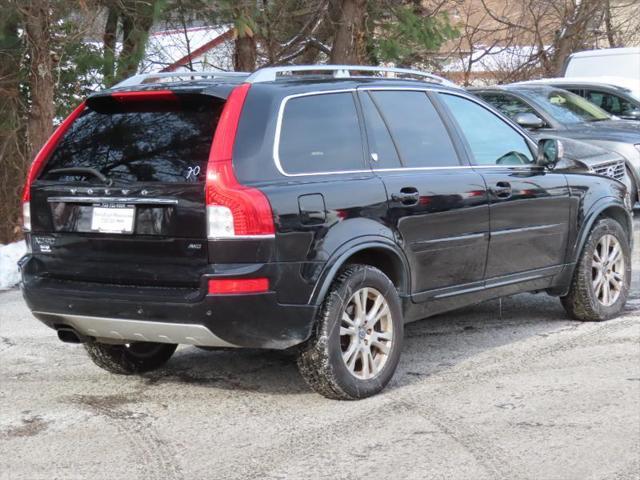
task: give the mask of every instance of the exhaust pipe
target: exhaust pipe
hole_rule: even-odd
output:
[[[63,342],[68,343],[72,343],[76,344],[89,342],[90,338],[78,333],[76,330],[70,327],[62,327],[57,329],[58,338]]]

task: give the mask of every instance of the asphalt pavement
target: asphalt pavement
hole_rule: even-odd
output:
[[[298,374],[293,359],[280,353],[259,351],[206,351],[183,345],[164,369],[139,377],[120,377],[98,369],[88,360],[81,346],[63,344],[30,314],[17,290],[0,293],[0,479],[381,479],[627,480],[640,478],[640,225],[636,225],[635,273],[631,297],[622,317],[602,323],[582,323],[568,320],[558,300],[544,295],[520,295],[494,301],[408,325],[402,361],[392,382],[380,396],[356,402],[330,401],[311,392]]]

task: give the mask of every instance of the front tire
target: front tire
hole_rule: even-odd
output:
[[[380,392],[392,378],[398,364],[403,342],[403,319],[399,296],[393,283],[378,269],[365,265],[350,265],[342,270],[332,285],[318,315],[316,331],[313,337],[303,348],[298,358],[298,366],[301,374],[314,391],[328,398],[346,400],[366,398]]]
[[[605,218],[597,222],[589,235],[578,263],[575,268],[573,280],[568,295],[561,298],[562,305],[572,319],[584,321],[601,321],[617,316],[625,305],[629,290],[631,277],[631,252],[628,238],[621,225],[616,220]]]
[[[159,368],[165,364],[171,357],[178,346],[174,344],[170,344],[146,342],[134,342],[125,345],[117,344],[108,344],[96,342],[89,342],[84,344],[85,349],[90,359],[99,367],[112,373],[126,375],[137,374],[151,371]]]

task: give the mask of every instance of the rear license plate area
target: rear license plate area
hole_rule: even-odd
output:
[[[133,233],[135,224],[136,212],[135,206],[123,204],[94,204],[92,210],[91,231],[102,233],[123,234],[129,234]]]

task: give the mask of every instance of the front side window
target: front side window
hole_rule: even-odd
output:
[[[295,97],[288,100],[284,109],[279,142],[278,153],[281,165],[285,172],[295,174],[361,170],[364,168],[363,153],[359,122],[353,95],[349,93],[333,93]]]
[[[372,91],[371,97],[381,113],[398,149],[402,163],[405,167],[435,167],[458,166],[459,162],[450,137],[440,117],[425,92],[419,91]]]
[[[565,90],[546,89],[542,90],[535,90],[531,89],[521,93],[534,100],[539,104],[554,118],[559,122],[563,124],[572,124],[607,120],[611,117],[604,110],[591,103],[586,99]]]
[[[477,95],[495,108],[501,113],[511,119],[514,119],[518,114],[525,113],[530,113],[539,116],[532,107],[518,98],[508,94],[487,92],[481,92]]]
[[[453,95],[440,93],[440,97],[449,109],[467,141],[473,156],[473,160],[476,165],[529,165],[533,163],[534,159],[526,141],[518,132],[491,111],[468,99]]]

